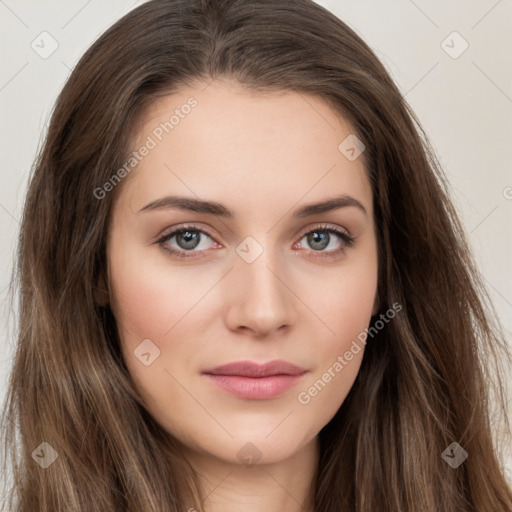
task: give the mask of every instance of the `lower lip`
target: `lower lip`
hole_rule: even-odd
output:
[[[296,375],[276,375],[265,377],[256,378],[250,377],[219,375],[205,374],[212,382],[221,388],[235,396],[246,399],[261,400],[271,399],[281,395],[297,384],[304,374]]]

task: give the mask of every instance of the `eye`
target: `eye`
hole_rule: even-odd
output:
[[[313,257],[328,257],[335,256],[343,252],[354,244],[355,238],[337,228],[330,226],[322,225],[306,232],[302,237],[300,242],[305,239],[307,244],[311,247],[313,253],[320,253],[318,254],[313,254]],[[330,246],[330,250],[323,250],[329,248]]]
[[[181,258],[193,258],[200,257],[201,253],[209,249],[207,240],[213,240],[213,237],[203,230],[193,225],[185,225],[177,228],[165,235],[155,242],[161,246],[163,250],[172,255]],[[303,239],[310,245],[314,257],[330,257],[335,256],[343,252],[354,244],[355,238],[337,228],[330,226],[322,225],[305,232],[299,241],[300,246]],[[171,244],[174,238],[174,245]],[[330,247],[332,247],[328,250],[323,250]],[[218,245],[214,240],[214,244]]]
[[[193,258],[199,256],[199,254],[193,254],[209,249],[203,243],[205,238],[212,239],[210,235],[204,231],[197,228],[196,226],[191,225],[189,226],[181,226],[178,228],[165,235],[156,242],[162,247],[162,249],[174,256],[185,258]],[[174,239],[178,247],[177,248],[168,244]]]

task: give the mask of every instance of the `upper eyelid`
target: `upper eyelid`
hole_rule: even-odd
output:
[[[191,230],[192,231],[196,231],[206,235],[217,243],[219,243],[216,238],[206,230],[198,226],[194,226],[193,224],[183,224],[171,229],[158,237],[157,242],[167,241],[181,231]],[[349,237],[353,237],[346,228],[327,224],[329,223],[320,223],[311,227],[305,228],[299,232],[299,240],[307,234],[316,229],[320,231],[327,231],[331,230],[336,231],[340,231]]]

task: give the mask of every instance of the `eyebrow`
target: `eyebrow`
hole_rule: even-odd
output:
[[[166,209],[178,209],[178,210],[209,214],[226,218],[234,218],[235,216],[233,212],[223,204],[213,201],[202,200],[183,196],[167,196],[150,202],[138,212]],[[349,195],[343,195],[330,198],[323,201],[305,205],[297,209],[292,216],[295,218],[303,218],[332,211],[346,207],[355,207],[362,211],[365,215],[368,215],[367,211],[360,201]]]

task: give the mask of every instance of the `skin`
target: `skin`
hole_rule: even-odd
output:
[[[255,94],[228,80],[191,86],[155,101],[146,111],[132,149],[139,148],[156,127],[193,96],[199,104],[145,156],[119,187],[114,204],[107,246],[111,306],[118,323],[123,354],[132,378],[151,415],[169,432],[186,445],[189,459],[199,472],[209,495],[205,503],[207,512],[276,511],[314,510],[305,497],[319,461],[318,432],[332,419],[352,387],[362,360],[365,345],[307,404],[299,403],[298,394],[310,388],[352,345],[376,311],[377,273],[377,248],[372,206],[372,192],[361,157],[350,162],[337,147],[354,130],[320,98],[294,92]],[[295,387],[275,399],[257,400],[238,398],[212,384],[200,371],[233,361],[250,360],[262,363],[279,358],[309,370]],[[235,213],[232,219],[171,208],[140,211],[146,204],[170,194],[220,202]],[[296,208],[342,194],[351,195],[365,207],[367,215],[353,205],[298,220],[291,217]],[[160,245],[156,241],[182,223],[195,224],[200,243],[190,250],[200,257],[185,259],[167,254],[162,245],[186,252],[188,246],[175,236]],[[323,224],[340,229],[356,238],[354,245],[334,254],[345,242],[332,233],[327,248],[304,235]],[[250,235],[264,251],[250,264],[235,250]],[[147,338],[161,351],[148,367],[133,352]],[[244,447],[259,461],[248,465],[237,453]]]

